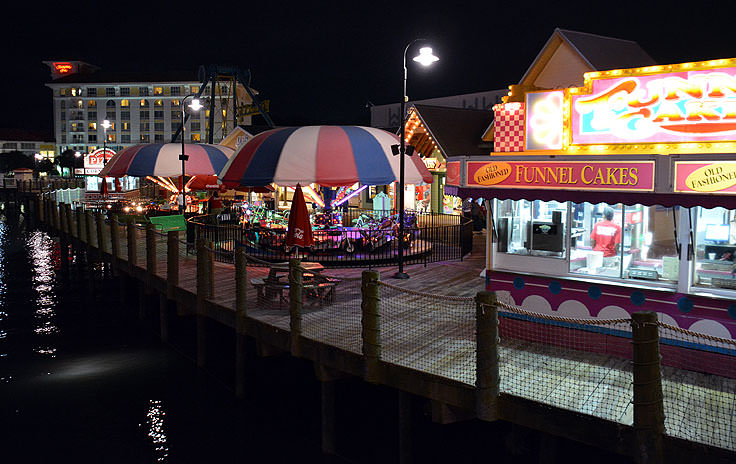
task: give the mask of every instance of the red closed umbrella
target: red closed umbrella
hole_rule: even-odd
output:
[[[304,248],[312,245],[313,241],[312,228],[307,207],[300,184],[297,184],[292,202],[289,218],[287,234],[285,239],[287,247],[298,246]]]

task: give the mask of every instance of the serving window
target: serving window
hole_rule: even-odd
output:
[[[675,234],[679,218],[679,208],[667,208],[658,206],[626,205],[620,203],[600,204],[547,201],[509,200],[498,200],[495,210],[495,222],[498,235],[497,253],[564,259],[568,260],[566,269],[558,269],[571,275],[594,276],[615,279],[676,283],[678,279],[679,256]],[[530,262],[527,270],[534,273],[547,268],[543,264],[538,266]],[[736,244],[732,256],[736,255]]]
[[[693,213],[695,221],[694,233],[695,251],[694,257],[695,263],[693,281],[694,285],[703,287],[736,289],[735,269],[736,261],[736,210],[730,210],[720,207],[709,209],[699,207],[694,209]]]

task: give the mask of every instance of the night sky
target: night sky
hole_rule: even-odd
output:
[[[238,66],[251,70],[252,86],[271,102],[271,115],[276,125],[337,124],[370,124],[367,101],[377,104],[398,102],[401,95],[401,62],[404,46],[418,36],[428,39],[441,61],[426,70],[410,64],[408,75],[408,94],[411,100],[506,88],[519,80],[556,27],[637,41],[660,64],[720,58],[736,57],[733,22],[736,2],[691,1],[677,7],[677,2],[606,2],[610,8],[597,1],[559,2],[527,3],[521,7],[515,2],[367,2],[303,3],[270,1],[264,6],[253,2],[201,2],[201,7],[190,3],[128,2],[60,2],[50,7],[31,2],[5,7],[2,34],[4,62],[5,110],[1,112],[0,128],[52,130],[52,92],[43,85],[51,80],[43,60],[83,60],[109,71],[158,70],[196,71],[202,63]]]

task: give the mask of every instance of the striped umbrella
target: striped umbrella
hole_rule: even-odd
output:
[[[380,129],[357,126],[305,126],[273,129],[253,137],[231,157],[219,175],[225,185],[259,186],[274,183],[284,186],[314,183],[329,187],[352,185],[357,182],[366,185],[384,185],[400,180],[400,158],[392,154],[391,146],[399,144],[398,136]],[[432,176],[418,155],[405,158],[405,184],[432,183]]]
[[[182,175],[182,161],[178,158],[182,150],[182,145],[177,143],[168,143],[166,144],[142,144],[128,147],[120,151],[108,161],[99,176],[119,177],[127,175],[136,177],[153,176],[177,177]],[[225,165],[233,150],[224,146],[205,144],[185,144],[185,152],[189,157],[185,164],[185,174],[190,176],[197,175],[217,175]]]

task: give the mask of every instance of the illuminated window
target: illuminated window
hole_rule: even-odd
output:
[[[140,101],[140,106],[143,107],[149,107],[150,105],[148,101],[149,100],[143,99],[141,100]]]
[[[116,95],[114,87],[110,87],[106,88],[106,96],[111,97],[109,96],[114,96]]]
[[[71,96],[81,96],[81,89],[75,88],[71,88],[73,89],[70,89]]]
[[[121,87],[120,90],[120,95],[123,96],[130,96],[130,90],[132,90],[128,87]]]
[[[95,122],[90,122],[88,126],[88,130],[92,131],[96,131],[97,129],[97,123]]]
[[[140,142],[145,143],[149,143],[150,141],[150,135],[148,134],[141,134],[140,137]]]
[[[171,106],[174,107],[178,107],[180,104],[180,100],[176,99],[172,99],[174,100],[171,100]]]
[[[199,133],[192,133],[190,138],[192,142],[199,142],[201,141],[201,137]]]
[[[116,142],[116,134],[114,133],[108,133],[107,136],[107,141],[110,142]]]
[[[157,100],[154,100],[154,106],[158,107],[162,107],[163,105],[163,100],[159,99],[155,99]]]
[[[96,106],[96,101],[94,100],[89,100],[88,103],[88,107],[91,108],[95,108]]]
[[[121,130],[124,131],[130,131],[130,123],[128,122],[123,121],[122,123],[121,121]]]
[[[92,97],[98,96],[97,95],[97,88],[87,88],[87,96]]]
[[[199,86],[195,85],[192,85],[190,88],[190,92],[193,93],[197,93],[199,89]]]
[[[130,105],[130,103],[128,99],[124,99],[122,100],[121,101],[121,107],[129,107]]]
[[[163,95],[163,87],[154,87],[153,91],[154,93],[154,95]]]
[[[61,88],[63,89],[59,89],[59,95],[62,96],[66,96],[68,92],[68,89],[67,89]]]
[[[85,106],[84,105],[82,100],[78,100],[76,103],[76,107],[80,109],[81,109]]]

